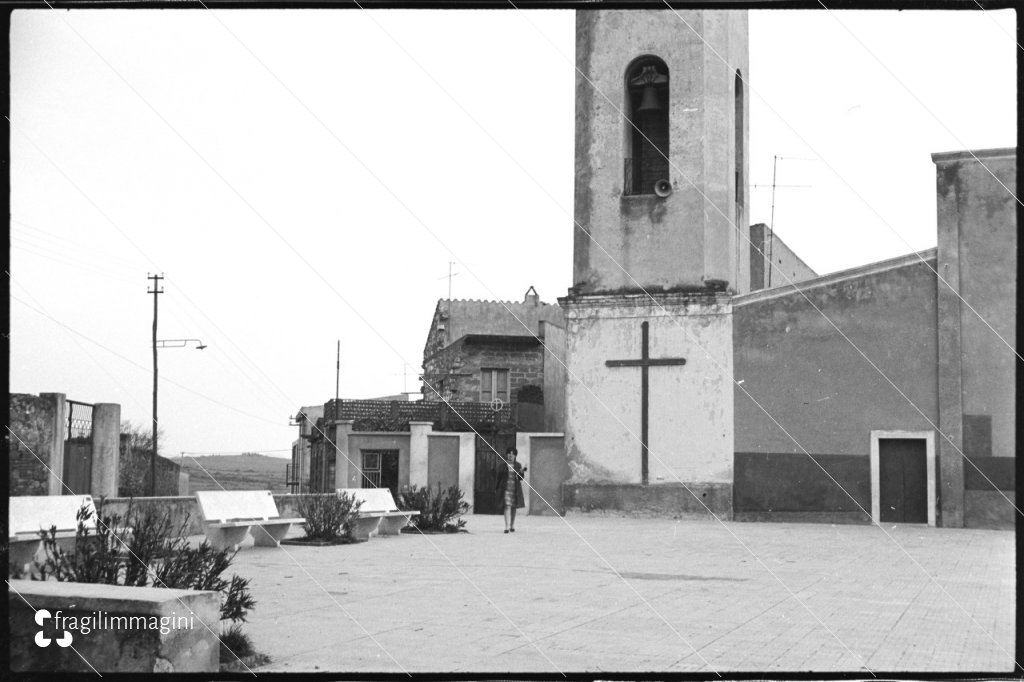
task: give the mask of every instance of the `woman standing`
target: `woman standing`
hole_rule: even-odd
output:
[[[507,465],[499,474],[496,486],[496,493],[503,495],[503,501],[505,524],[505,529],[504,533],[515,532],[514,526],[517,509],[525,506],[521,483],[527,470],[516,461],[517,448],[511,447],[506,450],[505,460]]]

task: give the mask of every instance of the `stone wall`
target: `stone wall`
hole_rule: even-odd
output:
[[[67,440],[69,400],[61,393],[44,393],[37,396],[22,394],[9,394],[9,422],[11,431],[6,434],[9,458],[10,495],[59,495],[73,493],[97,496],[111,495],[116,491],[119,465],[118,434],[120,419],[120,406],[112,403],[96,403],[88,406],[89,416],[80,418],[90,423],[88,435]],[[72,443],[73,469],[65,470],[66,446]]]
[[[12,672],[103,674],[107,673],[216,673],[219,669],[219,595],[215,592],[48,581],[10,580],[9,584],[10,668]],[[63,647],[51,640],[45,648],[35,642],[38,632],[51,639],[71,634],[71,646]],[[51,614],[40,627],[35,620],[38,609]],[[53,618],[59,611],[63,620],[58,622]]]
[[[564,326],[564,317],[560,306],[540,302],[536,294],[529,292],[523,302],[468,300],[438,301],[423,352],[424,381],[422,392],[425,400],[441,400],[443,396],[451,400],[475,400],[479,398],[462,393],[437,395],[443,391],[439,383],[443,378],[446,389],[456,388],[461,378],[448,375],[457,369],[461,352],[459,344],[470,338],[489,337],[494,340],[503,337],[526,343],[544,335],[543,325]]]
[[[152,495],[151,480],[151,451],[132,449],[128,435],[122,434],[120,440],[120,449],[121,463],[119,471],[118,496],[125,497]],[[156,496],[175,496],[180,494],[181,468],[179,464],[159,455],[156,461]]]
[[[518,390],[527,385],[543,386],[544,372],[544,350],[539,341],[531,337],[525,337],[520,341],[499,342],[482,337],[471,337],[461,339],[427,359],[424,366],[426,377],[444,377],[444,387],[437,393],[426,387],[425,401],[439,401],[444,396],[450,396],[450,400],[462,402],[481,402],[481,369],[509,369],[510,399],[516,403]]]
[[[10,495],[49,495],[51,474],[47,470],[52,455],[51,447],[55,439],[63,443],[63,433],[55,433],[64,415],[57,415],[58,404],[51,396],[38,396],[26,394],[9,394],[9,426],[14,435],[9,432],[5,435],[8,444]],[[63,457],[63,448],[58,455]]]
[[[500,343],[464,343],[461,348],[461,364],[457,371],[468,374],[460,383],[459,398],[468,401],[482,401],[481,393],[482,369],[501,369],[508,370],[510,396],[509,400],[516,402],[519,389],[528,385],[543,386],[543,348],[535,342],[529,345]]]
[[[439,301],[437,306],[424,352],[425,357],[431,356],[449,344],[467,335],[490,335],[531,337],[538,333],[540,322],[551,322],[557,325],[563,324],[563,315],[559,306],[540,302],[536,296],[529,294],[523,302],[476,300],[465,300]]]

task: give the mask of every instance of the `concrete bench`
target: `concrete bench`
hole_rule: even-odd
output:
[[[271,491],[197,491],[195,495],[199,508],[205,535],[216,549],[237,548],[251,528],[255,546],[278,546],[293,525],[306,523],[304,518],[281,518]]]
[[[97,516],[93,500],[90,495],[64,496],[17,496],[9,498],[9,561],[20,570],[27,570],[41,550],[43,542],[40,532],[56,528],[57,545],[65,552],[74,551],[74,543],[78,526],[77,513],[84,506],[92,511],[92,515],[85,523],[91,533],[96,530]]]
[[[373,534],[388,535],[397,535],[404,526],[408,525],[412,517],[420,513],[416,511],[405,511],[399,510],[388,488],[352,488],[348,489],[337,489],[338,494],[347,493],[362,503],[359,512],[359,517],[376,518],[380,522],[367,534],[367,538]]]
[[[216,673],[219,667],[220,594],[216,592],[49,581],[9,580],[9,665],[12,672],[146,673],[161,672],[193,672]]]

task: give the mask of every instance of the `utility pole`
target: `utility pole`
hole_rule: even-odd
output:
[[[340,338],[337,342],[336,376],[335,408],[335,419],[337,419],[340,379]]]
[[[153,351],[153,398],[152,435],[153,449],[151,455],[150,469],[151,477],[151,496],[156,496],[156,463],[158,440],[158,376],[157,353],[158,295],[164,293],[163,288],[159,286],[160,280],[164,279],[163,275],[147,275],[147,279],[153,280],[152,289],[146,292],[154,295],[154,302],[152,331]]]

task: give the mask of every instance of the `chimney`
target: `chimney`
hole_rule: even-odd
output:
[[[539,297],[534,287],[531,285],[527,291],[524,298],[524,304],[531,304],[535,306],[538,306],[540,302]]]

